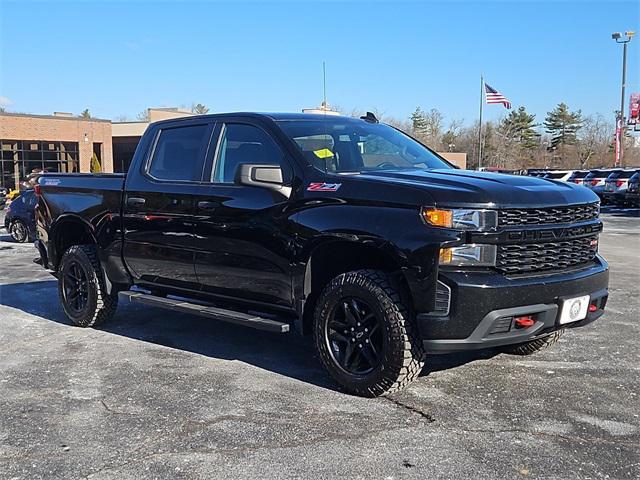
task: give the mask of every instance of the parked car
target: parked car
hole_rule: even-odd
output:
[[[606,203],[611,203],[619,205],[622,205],[626,203],[626,194],[627,192],[629,179],[639,171],[636,169],[627,170],[615,171],[610,174],[605,181],[605,185],[603,191],[603,198]]]
[[[0,187],[0,210],[4,209],[6,204],[7,198],[6,198],[8,191],[6,188],[2,187]]]
[[[11,203],[6,209],[4,224],[7,231],[16,242],[22,243],[34,240],[36,236],[35,219],[34,210],[37,202],[37,198],[33,189],[22,192],[19,196],[15,197]]]
[[[554,170],[552,171],[547,171],[542,178],[553,180],[563,181],[566,182],[570,178],[574,171],[572,170]]]
[[[598,238],[602,227],[597,196],[587,188],[531,177],[460,170],[418,142],[367,114],[362,119],[310,114],[243,114],[208,115],[151,123],[142,137],[127,174],[49,174],[39,179],[37,216],[39,262],[57,274],[60,300],[67,317],[80,326],[92,327],[112,318],[119,299],[181,311],[279,333],[294,329],[303,334],[313,334],[317,355],[329,374],[348,392],[365,396],[383,395],[401,389],[419,376],[427,352],[438,353],[496,347],[518,355],[528,355],[555,343],[565,329],[584,326],[602,316],[608,295],[608,264],[598,253]]]
[[[628,183],[628,187],[625,195],[625,199],[628,204],[632,206],[640,206],[640,171],[636,171],[633,176],[629,179]]]
[[[578,185],[583,185],[585,177],[589,174],[589,170],[575,170],[567,180],[569,182],[574,183]]]
[[[622,169],[592,169],[589,173],[585,178],[582,184],[590,189],[599,196],[603,204],[607,201],[603,199],[603,195],[605,183],[606,180],[611,173],[615,171],[619,171]]]

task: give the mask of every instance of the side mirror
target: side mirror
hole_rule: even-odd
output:
[[[238,179],[240,184],[249,186],[260,187],[276,191],[281,193],[288,198],[291,194],[291,187],[283,185],[283,175],[281,167],[277,165],[255,164],[240,164]]]

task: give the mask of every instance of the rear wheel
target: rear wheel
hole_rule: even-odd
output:
[[[9,228],[9,232],[11,236],[15,241],[19,243],[23,243],[27,242],[28,238],[29,238],[28,229],[26,225],[22,220],[16,219],[10,224]]]
[[[117,293],[113,294],[107,293],[104,277],[97,255],[96,247],[92,245],[77,245],[69,248],[65,253],[60,263],[58,288],[60,300],[67,317],[77,325],[83,327],[91,327],[96,326],[112,318],[116,310],[118,297]]]
[[[403,300],[402,289],[394,284],[384,272],[369,270],[360,270],[342,274],[333,279],[320,295],[315,314],[315,346],[321,361],[332,377],[347,391],[357,395],[370,397],[388,394],[403,388],[418,376],[424,364],[425,355],[407,303]]]
[[[548,348],[557,343],[564,332],[564,329],[560,329],[545,337],[520,344],[503,347],[503,352],[511,354],[524,356],[531,355],[540,351],[541,350]]]

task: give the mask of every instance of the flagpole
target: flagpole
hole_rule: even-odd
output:
[[[484,97],[484,81],[481,73],[481,86],[480,97],[479,118],[479,122],[478,145],[478,169],[480,169],[482,165],[482,120]]]

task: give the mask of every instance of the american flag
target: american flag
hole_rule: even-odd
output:
[[[486,104],[503,104],[506,109],[511,109],[511,104],[507,98],[496,90],[490,86],[486,83],[484,83],[486,96]]]

